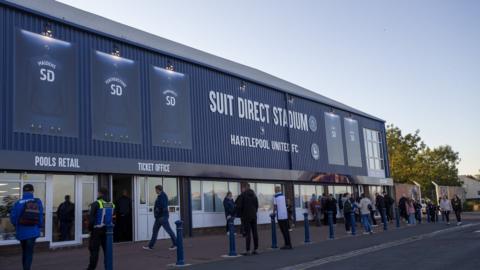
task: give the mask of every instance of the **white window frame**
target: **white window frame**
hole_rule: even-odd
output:
[[[367,128],[363,128],[364,142],[365,153],[368,171],[370,176],[385,177],[385,154],[383,146],[384,143],[382,139],[382,135],[379,131]]]
[[[227,184],[227,192],[231,190],[230,187],[231,184],[235,184],[238,185],[238,189],[240,192],[240,182],[234,181],[226,181],[228,180],[223,181],[219,181],[206,179],[205,180],[195,179],[190,180],[192,181],[196,181],[200,182],[200,193],[201,209],[199,210],[193,210],[192,208],[192,213],[219,213],[223,214],[225,212],[209,211],[205,211],[205,205],[203,193],[203,182],[226,182]],[[215,189],[213,192],[215,193]]]

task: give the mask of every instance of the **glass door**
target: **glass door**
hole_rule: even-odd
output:
[[[76,222],[79,217],[77,212],[78,202],[78,191],[76,186],[75,175],[52,175],[50,182],[52,191],[50,200],[51,202],[50,207],[48,207],[49,217],[51,221],[51,246],[58,246],[76,244],[81,240],[76,235],[77,229]]]

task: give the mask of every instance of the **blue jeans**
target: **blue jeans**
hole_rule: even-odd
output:
[[[369,218],[369,214],[362,214],[361,217],[361,221],[363,225],[366,232],[371,232],[371,228]]]
[[[159,217],[161,218],[156,218],[155,221],[153,228],[152,237],[150,241],[148,247],[153,248],[157,239],[159,230],[163,225],[164,230],[168,233],[170,237],[172,242],[172,246],[176,246],[176,237],[173,231],[172,230],[168,220],[168,217]]]
[[[409,214],[409,223],[410,225],[414,225],[415,223],[415,215],[416,214],[413,213]]]
[[[23,270],[30,270],[33,258],[34,245],[35,245],[36,238],[28,238],[30,239],[21,240],[22,254],[22,260]]]

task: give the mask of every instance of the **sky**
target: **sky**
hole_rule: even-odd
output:
[[[404,0],[400,1],[380,0],[347,1],[339,0],[324,1],[320,0],[244,0],[240,1],[228,0],[134,0],[60,0],[67,4],[183,44],[263,71],[383,119],[407,132],[420,131],[420,135],[429,146],[450,145],[460,154],[461,162],[459,168],[459,174],[480,174],[480,32],[480,0]]]

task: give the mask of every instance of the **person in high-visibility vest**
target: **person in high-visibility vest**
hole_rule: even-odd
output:
[[[101,188],[98,192],[98,197],[96,201],[92,203],[90,207],[89,222],[90,237],[89,242],[90,259],[89,261],[88,270],[92,270],[96,268],[100,249],[102,247],[104,255],[104,262],[106,265],[106,225],[112,223],[113,215],[115,206],[109,200],[107,195],[109,191],[105,188]]]

